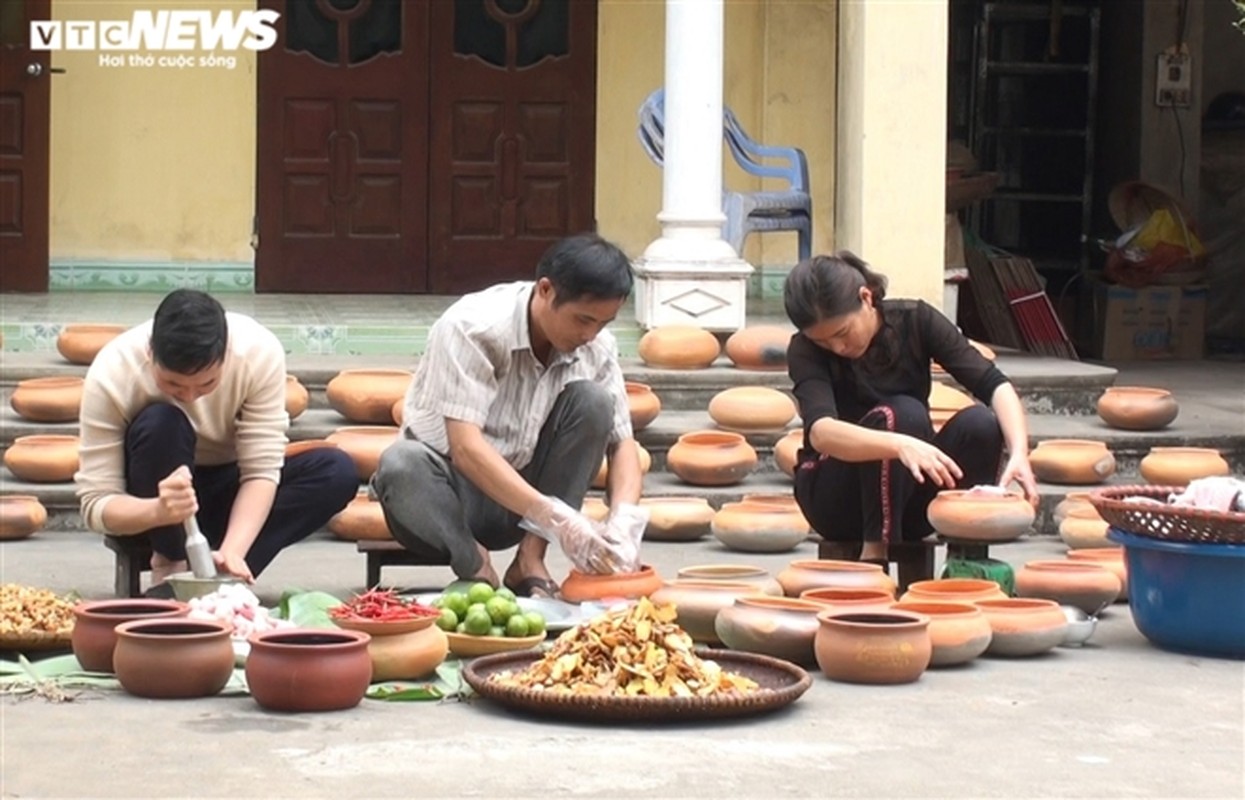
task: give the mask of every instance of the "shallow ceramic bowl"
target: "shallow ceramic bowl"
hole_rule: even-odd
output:
[[[1061,646],[1068,647],[1080,646],[1086,643],[1095,631],[1097,623],[1097,617],[1089,615],[1075,606],[1063,605],[1062,607],[1068,622],[1066,634]]]
[[[207,595],[217,591],[222,585],[244,583],[242,579],[227,575],[220,575],[210,578],[196,578],[192,572],[181,572],[168,576],[167,581],[172,588],[176,599],[185,602],[193,598]]]
[[[503,652],[529,649],[535,647],[545,640],[546,634],[542,633],[523,637],[500,637],[494,636],[462,634],[455,632],[446,632],[450,652],[461,658],[469,658]]]
[[[346,618],[330,618],[337,627],[347,630],[363,632],[375,636],[381,636],[405,634],[427,629],[437,621],[439,614],[423,616],[418,618],[396,621],[382,621],[366,619]]]

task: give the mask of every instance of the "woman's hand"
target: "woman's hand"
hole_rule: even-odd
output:
[[[1022,452],[1017,452],[1010,455],[999,480],[999,486],[1006,487],[1014,480],[1020,485],[1027,500],[1036,508],[1040,500],[1035,478],[1027,454]]]
[[[230,575],[241,579],[250,584],[254,583],[254,578],[252,573],[243,557],[230,552],[217,550],[212,553],[218,572]]]
[[[897,459],[909,469],[917,482],[923,484],[927,475],[938,486],[944,488],[954,488],[963,474],[961,469],[955,461],[935,445],[907,435],[899,434],[900,441],[896,455]]]

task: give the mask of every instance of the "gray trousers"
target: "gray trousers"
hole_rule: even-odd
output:
[[[455,468],[450,458],[415,440],[400,439],[385,450],[370,486],[382,506],[386,521],[395,539],[410,551],[448,555],[452,569],[460,579],[475,575],[483,565],[476,541],[491,551],[515,546],[525,533],[517,526],[522,518],[493,500]],[[575,381],[563,388],[541,429],[531,462],[519,471],[525,480],[543,494],[557,497],[578,510],[603,457],[613,425],[614,400],[605,388],[588,381]]]

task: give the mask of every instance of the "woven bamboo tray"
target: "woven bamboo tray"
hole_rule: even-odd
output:
[[[59,633],[49,633],[37,631],[22,633],[0,633],[0,651],[29,652],[52,650],[66,650],[71,648],[72,644],[71,640],[72,630]]]
[[[1245,544],[1245,513],[1221,512],[1166,504],[1167,496],[1183,491],[1183,487],[1144,485],[1100,488],[1090,493],[1089,501],[1111,526],[1132,534],[1166,541],[1211,544]],[[1130,497],[1145,497],[1161,501],[1163,505],[1125,501]]]

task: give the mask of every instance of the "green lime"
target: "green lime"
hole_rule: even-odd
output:
[[[452,609],[443,608],[436,623],[438,627],[445,631],[455,631],[460,623],[457,615]]]
[[[467,608],[464,616],[474,614],[472,613],[488,615],[488,610],[486,604],[482,603],[473,603]]]
[[[493,626],[488,630],[488,635],[494,637],[505,637],[505,628],[498,626]]]
[[[452,592],[442,596],[442,606],[451,610],[461,619],[465,616],[470,605],[470,602],[466,594],[462,592]]]
[[[527,624],[528,635],[534,635],[544,633],[546,629],[546,621],[540,613],[535,611],[528,611],[523,616]]]
[[[480,603],[484,603],[494,596],[494,588],[485,582],[477,582],[470,586],[467,593],[467,596],[471,604]]]
[[[508,588],[503,586],[495,590],[495,596],[500,596],[512,601],[516,599],[514,592]]]
[[[524,637],[529,635],[529,627],[528,622],[525,616],[516,614],[507,620],[505,628],[505,635],[509,637]]]
[[[488,634],[492,623],[487,613],[474,612],[469,612],[464,622],[465,626],[466,632],[472,635],[484,635]]]
[[[504,625],[511,614],[511,601],[502,597],[494,596],[488,600],[485,605],[488,613],[493,623],[497,625]]]

